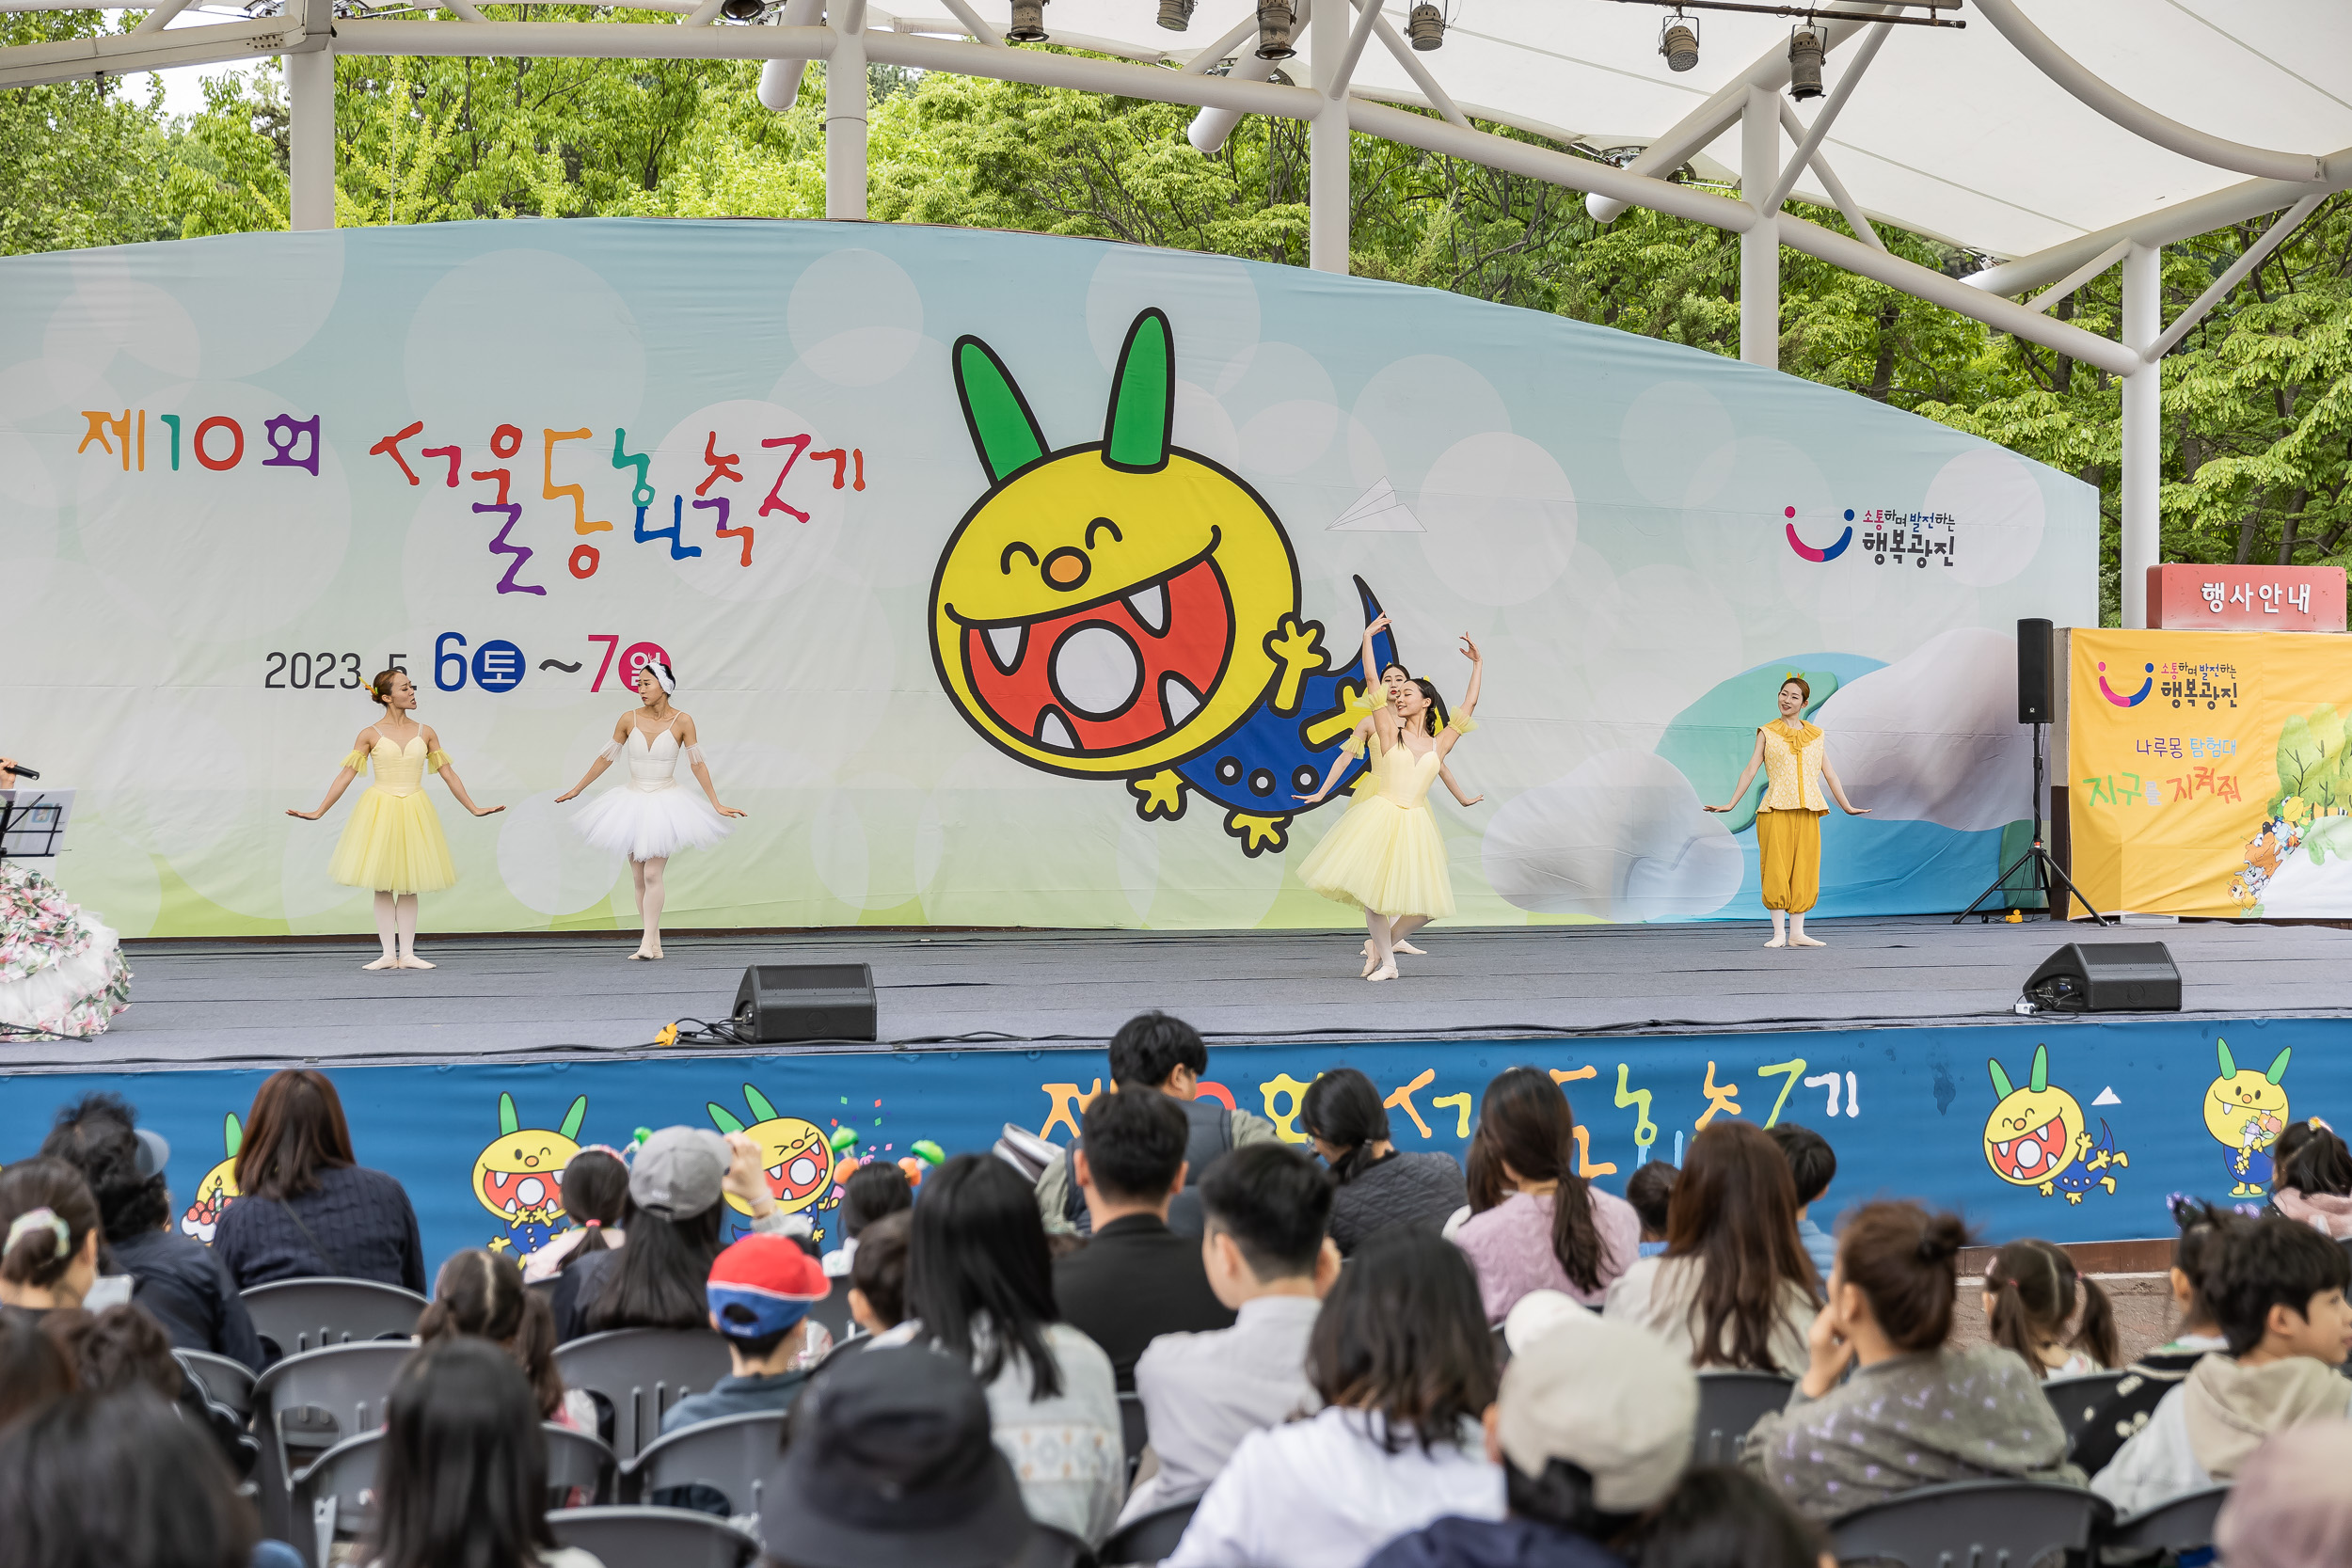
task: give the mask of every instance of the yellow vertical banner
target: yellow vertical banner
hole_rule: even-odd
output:
[[[2074,879],[2102,911],[2129,911],[2199,916],[2340,917],[2352,914],[2352,779],[2344,750],[2346,718],[2352,716],[2352,641],[2331,635],[2077,629],[2072,633],[2067,778]]]

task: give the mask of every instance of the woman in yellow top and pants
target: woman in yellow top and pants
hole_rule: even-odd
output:
[[[1827,757],[1823,730],[1801,717],[1810,699],[1809,684],[1793,673],[1782,685],[1778,693],[1779,720],[1758,729],[1756,749],[1734,791],[1731,803],[1704,808],[1714,813],[1730,813],[1750,787],[1760,766],[1767,775],[1768,787],[1756,817],[1764,905],[1772,912],[1773,933],[1766,947],[1825,945],[1804,932],[1804,916],[1818,901],[1820,879],[1820,819],[1829,809],[1823,787],[1849,815],[1867,815],[1867,809],[1851,806]]]

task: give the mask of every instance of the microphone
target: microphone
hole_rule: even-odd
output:
[[[41,776],[39,771],[21,765],[11,765],[11,769],[18,778],[38,781]]]

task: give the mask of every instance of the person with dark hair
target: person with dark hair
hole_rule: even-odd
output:
[[[754,1234],[730,1244],[714,1261],[707,1284],[710,1326],[727,1341],[733,1370],[706,1392],[685,1396],[662,1415],[663,1434],[696,1423],[735,1415],[789,1409],[808,1379],[809,1309],[828,1291],[821,1266],[790,1236]]]
[[[907,1288],[910,1317],[892,1337],[930,1344],[971,1366],[986,1391],[994,1443],[1012,1465],[1032,1517],[1099,1545],[1118,1515],[1125,1481],[1121,1425],[1111,1361],[1090,1338],[1059,1319],[1043,1227],[1026,1182],[1004,1162],[989,1156],[961,1154],[929,1174],[912,1215]]]
[[[358,1165],[340,1097],[331,1080],[316,1070],[290,1069],[271,1073],[255,1094],[233,1168],[239,1197],[222,1212],[212,1245],[241,1291],[282,1279],[326,1276],[369,1279],[424,1293],[426,1279],[418,1223],[407,1195],[396,1178]]]
[[[1827,1296],[1808,1334],[1809,1363],[1786,1409],[1760,1420],[1747,1437],[1744,1459],[1804,1515],[1824,1521],[1915,1488],[1952,1481],[2006,1478],[2079,1483],[2082,1473],[2064,1462],[2067,1436],[2033,1372],[2004,1346],[1979,1345],[1965,1351],[1948,1350],[1957,1291],[1957,1256],[1970,1239],[1959,1216],[1883,1200],[1857,1208],[1845,1224]]]
[[[2175,1198],[2171,1210],[2180,1233],[2175,1241],[2169,1283],[2180,1317],[2171,1340],[2134,1361],[2122,1381],[2074,1435],[2068,1458],[2087,1474],[2095,1475],[2111,1462],[2122,1446],[2147,1424],[2160,1400],[2181,1382],[2202,1355],[2228,1348],[2203,1293],[2204,1281],[2231,1232],[2245,1222],[2243,1216],[2199,1200]]]
[[[2352,1386],[2338,1372],[2352,1350],[2352,1307],[2344,1297],[2352,1268],[2343,1248],[2312,1227],[2273,1214],[2232,1229],[2205,1278],[2203,1292],[2225,1338],[2227,1351],[2206,1354],[2157,1404],[2147,1423],[2090,1483],[2124,1513],[2139,1513],[2185,1493],[2237,1480],[2265,1436],[2301,1422],[2352,1416]]]
[[[536,1399],[522,1371],[506,1353],[485,1340],[459,1335],[422,1348],[404,1367],[389,1398],[374,1482],[376,1517],[359,1560],[374,1568],[601,1568],[596,1557],[576,1548],[559,1548],[546,1520],[548,1495],[546,1445]]]
[[[163,1398],[143,1386],[108,1394],[72,1393],[53,1399],[0,1431],[0,1520],[7,1521],[0,1559],[14,1568],[90,1568],[100,1564],[136,1568],[241,1568],[302,1560],[281,1543],[265,1544],[258,1553],[259,1523],[211,1444]]]
[[[1633,1208],[1642,1226],[1637,1256],[1645,1259],[1661,1255],[1667,1250],[1667,1225],[1674,1187],[1680,1174],[1675,1165],[1663,1160],[1652,1160],[1637,1167],[1626,1180],[1626,1199]]]
[[[594,1397],[584,1390],[567,1390],[553,1359],[556,1340],[553,1314],[547,1301],[527,1287],[515,1261],[485,1249],[469,1249],[453,1254],[438,1272],[433,1303],[420,1315],[414,1335],[421,1345],[461,1336],[485,1339],[507,1351],[530,1381],[543,1419],[592,1433],[599,1430]]]
[[[258,1459],[258,1448],[245,1433],[245,1422],[228,1409],[213,1403],[203,1388],[175,1356],[166,1330],[139,1306],[125,1303],[94,1313],[79,1309],[60,1309],[48,1315],[42,1326],[73,1364],[76,1386],[85,1394],[97,1395],[141,1387],[175,1404],[183,1418],[210,1434],[233,1474],[242,1479]]]
[[[1365,1568],[1618,1568],[1621,1541],[1675,1491],[1690,1459],[1699,1406],[1696,1376],[1681,1357],[1646,1332],[1568,1306],[1558,1320],[1514,1355],[1502,1377],[1498,1400],[1484,1412],[1486,1453],[1502,1470],[1507,1515],[1439,1518],[1421,1530],[1399,1537],[1372,1557]]]
[[[1302,1155],[1280,1144],[1250,1146],[1221,1161],[1202,1189],[1207,1228],[1199,1253],[1210,1288],[1234,1317],[1232,1328],[1164,1335],[1152,1340],[1135,1366],[1135,1385],[1144,1407],[1157,1469],[1133,1488],[1121,1515],[1121,1524],[1202,1495],[1247,1435],[1315,1410],[1323,1402],[1305,1375],[1306,1354],[1324,1295],[1340,1275],[1340,1256],[1325,1233],[1333,1190],[1328,1176]]]
[[[1640,1259],[1609,1286],[1603,1314],[1646,1329],[1684,1354],[1694,1367],[1802,1374],[1808,1363],[1807,1330],[1819,1305],[1815,1279],[1795,1228],[1795,1182],[1774,1141],[1750,1121],[1724,1119],[1699,1132],[1691,1141],[1668,1207],[1668,1249],[1660,1257]]]
[[[1984,1275],[1983,1305],[1991,1340],[2015,1352],[2042,1378],[2074,1376],[2108,1370],[2120,1357],[2115,1316],[2106,1292],[2096,1280],[2081,1275],[2071,1257],[2052,1243],[2025,1238],[2006,1244],[1996,1252]],[[2082,1315],[2078,1325],[2074,1320],[2078,1305]]]
[[[222,1259],[211,1248],[177,1231],[164,1175],[170,1147],[158,1133],[135,1127],[136,1112],[119,1096],[96,1091],[61,1109],[40,1152],[67,1161],[81,1170],[100,1208],[104,1240],[100,1261],[131,1276],[134,1301],[152,1315],[178,1347],[224,1354],[259,1372],[265,1359],[242,1298]]]
[[[1836,1259],[1836,1240],[1809,1216],[1809,1208],[1822,1198],[1836,1176],[1837,1166],[1834,1148],[1820,1133],[1792,1122],[1778,1122],[1767,1130],[1788,1163],[1797,1192],[1797,1220],[1800,1238],[1820,1281],[1827,1281]]]
[[[1804,918],[1819,899],[1820,857],[1820,818],[1827,815],[1830,797],[1849,815],[1867,815],[1869,809],[1852,807],[1828,758],[1823,729],[1803,717],[1811,701],[1809,683],[1792,670],[1777,691],[1778,719],[1756,729],[1756,745],[1726,804],[1703,807],[1708,813],[1730,813],[1736,809],[1761,768],[1768,783],[1754,817],[1764,903],[1772,917],[1773,936],[1763,944],[1770,948],[1823,946],[1822,942],[1804,934]]]
[[[1641,1223],[1629,1203],[1589,1184],[1580,1173],[1574,1117],[1563,1087],[1542,1069],[1519,1066],[1499,1074],[1486,1085],[1470,1148],[1468,1183],[1471,1214],[1454,1238],[1475,1266],[1488,1323],[1500,1324],[1521,1295],[1536,1289],[1560,1291],[1586,1306],[1600,1307],[1610,1284],[1637,1259]]]
[[[1152,1089],[1175,1101],[1188,1124],[1184,1158],[1194,1185],[1204,1180],[1211,1165],[1226,1151],[1249,1143],[1279,1141],[1271,1121],[1231,1105],[1231,1099],[1200,1098],[1200,1089],[1209,1063],[1206,1045],[1192,1025],[1161,1012],[1152,1010],[1128,1020],[1112,1037],[1108,1049],[1109,1076],[1115,1090]],[[1078,1139],[1058,1159],[1046,1164],[1034,1189],[1041,1215],[1048,1231],[1088,1234],[1090,1227],[1073,1164]],[[1203,1228],[1196,1195],[1180,1193],[1170,1207],[1168,1226],[1178,1235],[1198,1239]]]
[[[1753,1475],[1732,1466],[1702,1466],[1688,1471],[1675,1490],[1626,1544],[1626,1556],[1632,1568],[1821,1568],[1828,1549],[1821,1531]]]
[[[868,1337],[882,1335],[897,1327],[906,1317],[907,1267],[912,1221],[911,1211],[901,1211],[872,1221],[862,1232],[850,1277],[849,1304],[852,1319]]]
[[[1347,1257],[1372,1236],[1398,1224],[1439,1227],[1468,1200],[1462,1167],[1451,1155],[1438,1152],[1399,1153],[1394,1148],[1382,1094],[1360,1070],[1343,1067],[1321,1073],[1300,1098],[1299,1122],[1338,1184],[1330,1207],[1329,1235],[1343,1257]]]
[[[836,1343],[858,1333],[856,1317],[850,1303],[854,1264],[864,1233],[872,1224],[891,1214],[910,1211],[914,1195],[905,1172],[891,1159],[874,1159],[857,1168],[843,1184],[834,1222],[841,1239],[838,1245],[821,1256],[821,1269],[829,1283],[828,1295],[812,1308],[811,1315]]]
[[[2291,1153],[2277,1157],[2271,1203],[2276,1212],[2288,1219],[2309,1225],[2337,1242],[2352,1240],[2352,1148],[2315,1117],[2308,1121],[2308,1135],[2297,1143]]]
[[[1505,1514],[1504,1475],[1485,1450],[1480,1424],[1497,1388],[1493,1351],[1473,1274],[1459,1251],[1435,1235],[1397,1228],[1365,1245],[1327,1294],[1309,1342],[1309,1383],[1326,1403],[1319,1415],[1246,1435],[1205,1495],[1166,1568],[1356,1568],[1395,1537],[1448,1515],[1498,1520]]]
[[[1091,1240],[1087,1246],[1054,1260],[1052,1284],[1062,1320],[1092,1339],[1110,1356],[1120,1393],[1134,1390],[1136,1360],[1159,1335],[1228,1328],[1235,1315],[1210,1289],[1200,1243],[1175,1234],[1166,1222],[1169,1205],[1185,1181],[1187,1125],[1170,1099],[1145,1091],[1099,1095],[1085,1111],[1074,1169],[1091,1220]]]
[[[619,1152],[604,1146],[589,1146],[576,1152],[561,1172],[560,1182],[564,1212],[576,1222],[523,1259],[523,1275],[526,1285],[551,1279],[589,1255],[621,1246],[626,1240],[621,1222],[627,1205],[629,1166]]]
[[[38,1156],[0,1170],[0,1227],[5,1227],[5,1239],[0,1241],[0,1316],[17,1316],[35,1321],[51,1310],[79,1307],[96,1280],[102,1234],[99,1209],[81,1173],[64,1160]]]
[[[0,1311],[0,1429],[5,1427],[74,1390],[77,1381],[73,1362],[38,1317]]]

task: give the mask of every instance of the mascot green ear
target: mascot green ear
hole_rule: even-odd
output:
[[[518,1114],[510,1094],[502,1091],[499,1098],[499,1117],[501,1135],[513,1134],[519,1130]]]
[[[995,353],[982,340],[967,335],[957,340],[953,349],[953,363],[960,402],[976,451],[993,483],[999,483],[1045,455],[1042,433],[1018,388]]]
[[[707,1102],[707,1109],[715,1126],[723,1132],[730,1133],[742,1132],[745,1124],[727,1109],[716,1102]]]
[[[243,1134],[240,1120],[234,1113],[230,1113],[225,1116],[224,1141],[226,1156],[233,1158],[241,1151]]]
[[[2035,1093],[2042,1092],[2048,1088],[2047,1055],[2046,1045],[2037,1045],[2033,1060],[2030,1088]]]
[[[2267,1081],[2274,1085],[2280,1085],[2287,1069],[2291,1055],[2291,1048],[2282,1049],[2265,1073]]]
[[[2233,1078],[2238,1070],[2232,1053],[2224,1040],[2217,1040],[2217,1056],[2220,1077],[2224,1079]]]
[[[2004,1100],[2014,1092],[2013,1085],[2000,1063],[1995,1059],[1988,1058],[1988,1066],[1991,1077],[1998,1097]]]
[[[1113,394],[1106,419],[1103,452],[1105,465],[1119,470],[1142,473],[1157,472],[1167,466],[1172,431],[1174,368],[1171,332],[1165,313],[1155,307],[1141,312],[1131,325],[1114,376]]]
[[[754,1086],[746,1083],[744,1088],[747,1104],[756,1119],[762,1121],[777,1119],[777,1114],[771,1102]]]
[[[583,1095],[577,1098],[570,1107],[558,1131],[567,1139],[575,1139],[583,1121],[588,1099]]]

